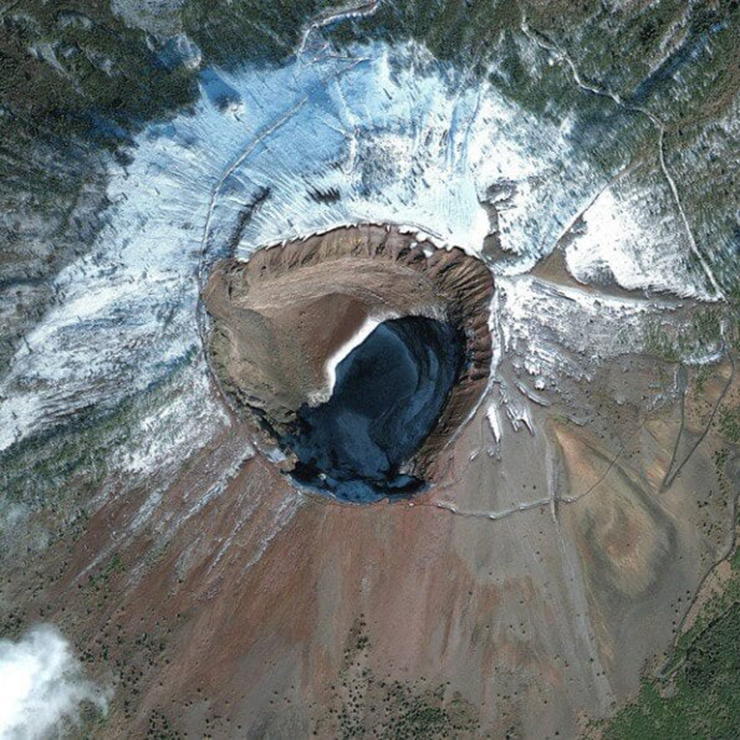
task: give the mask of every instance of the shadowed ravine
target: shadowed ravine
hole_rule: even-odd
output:
[[[332,494],[342,500],[368,504],[390,495],[411,494],[424,486],[424,480],[401,472],[401,465],[412,457],[434,427],[461,369],[464,343],[458,331],[448,324],[422,317],[407,317],[383,322],[338,365],[335,388],[329,400],[314,408],[305,405],[299,410],[296,432],[283,438],[283,443],[297,455],[299,461],[292,475],[300,483]]]

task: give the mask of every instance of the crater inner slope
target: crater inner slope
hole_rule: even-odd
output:
[[[492,351],[488,323],[494,280],[482,262],[458,249],[437,249],[432,244],[392,226],[364,225],[341,228],[259,251],[247,262],[227,258],[216,265],[204,289],[205,305],[212,321],[208,344],[211,365],[228,397],[241,414],[253,420],[265,436],[285,448],[285,440],[297,441],[301,408],[306,422],[331,398],[333,378],[332,360],[370,320],[380,323],[407,317],[430,320],[424,327],[441,326],[460,342],[460,363],[452,389],[440,391],[442,402],[432,415],[436,423],[402,470],[406,475],[423,480],[434,479],[438,454],[477,405],[488,383]],[[290,464],[297,466],[300,456],[289,455]],[[441,347],[441,337],[426,334]],[[436,357],[444,358],[451,345]]]

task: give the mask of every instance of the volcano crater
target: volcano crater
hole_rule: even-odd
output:
[[[249,260],[226,259],[216,264],[202,294],[210,321],[208,344],[209,364],[235,411],[254,426],[263,444],[279,447],[287,458],[285,470],[297,484],[346,502],[363,503],[410,495],[422,490],[440,474],[440,454],[478,405],[488,383],[492,352],[488,321],[494,281],[483,263],[458,248],[441,249],[393,226],[363,225],[343,228],[257,251]]]

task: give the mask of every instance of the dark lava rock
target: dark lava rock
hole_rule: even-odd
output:
[[[434,427],[456,381],[464,359],[464,337],[451,325],[423,317],[407,317],[382,323],[338,365],[335,388],[329,401],[313,408],[305,404],[299,411],[296,432],[281,440],[299,459],[292,476],[299,482],[333,494],[339,499],[367,503],[387,496],[417,492],[425,483],[419,479],[401,472],[402,465],[413,456]]]
[[[365,480],[362,496],[404,491],[436,478],[441,452],[476,407],[488,383],[492,350],[488,325],[493,286],[492,275],[481,261],[456,248],[440,249],[392,226],[363,225],[338,229],[256,252],[247,262],[227,258],[216,265],[202,294],[212,324],[208,342],[209,362],[228,400],[240,415],[253,422],[259,434],[288,451],[295,477],[336,493],[340,481]],[[347,424],[353,404],[343,394],[331,401],[326,362],[353,338],[369,318],[385,327],[359,355],[382,346],[389,352],[394,346],[399,368],[387,369],[386,386],[413,406],[428,392],[430,410],[417,418],[412,410],[391,412],[392,420],[366,430],[363,443],[353,453],[348,446],[364,422],[354,419],[343,444],[338,425]],[[378,445],[378,435],[393,426],[403,440],[395,452],[385,443]],[[414,394],[409,390],[413,377],[421,385]],[[357,497],[343,484],[345,498]],[[351,373],[345,368],[345,383],[352,384]],[[354,368],[356,360],[347,356],[347,368]],[[371,392],[381,398],[380,385]],[[319,438],[329,446],[320,451]],[[404,424],[418,427],[399,431]]]

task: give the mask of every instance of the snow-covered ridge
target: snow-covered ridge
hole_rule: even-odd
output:
[[[228,72],[211,68],[201,79],[203,93],[194,110],[150,126],[139,136],[127,167],[111,163],[108,196],[113,205],[94,251],[62,272],[57,280],[58,304],[23,342],[0,386],[0,451],[84,407],[101,404],[111,407],[197,358],[202,345],[196,320],[200,276],[213,260],[230,252],[244,259],[262,246],[356,222],[399,223],[479,256],[492,226],[488,208],[496,207],[500,243],[507,254],[506,273],[523,274],[557,242],[566,227],[604,190],[604,175],[568,135],[569,127],[541,120],[518,107],[487,82],[473,82],[413,42],[395,47],[375,42],[336,57],[327,47],[313,57],[299,56],[282,67]],[[568,258],[580,276],[589,276],[592,264],[612,263],[612,272],[631,287],[654,285],[666,239],[655,257],[651,233],[642,227],[639,196],[623,200],[613,193],[596,200],[593,212],[584,215],[587,233]],[[699,292],[683,270],[663,271],[661,287],[686,296]],[[182,408],[212,405],[206,382],[183,385]],[[506,188],[505,208],[496,195]],[[193,371],[206,373],[202,362]]]

